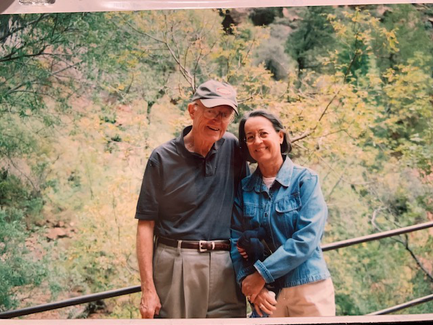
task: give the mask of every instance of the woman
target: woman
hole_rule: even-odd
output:
[[[253,174],[243,179],[235,200],[232,223],[232,245],[231,254],[235,269],[238,283],[242,285],[242,291],[260,315],[264,312],[274,317],[331,316],[335,316],[335,301],[333,284],[320,245],[327,217],[327,207],[322,194],[317,174],[311,170],[294,164],[287,155],[292,149],[280,120],[271,113],[261,110],[255,110],[243,117],[239,126],[239,137],[244,153],[250,162],[258,162],[258,167]],[[271,248],[272,253],[262,260],[250,261],[246,248],[235,245],[244,232],[259,226],[264,228],[266,232],[264,240],[266,246]],[[275,310],[273,298],[267,293],[266,284],[273,284],[279,291]]]

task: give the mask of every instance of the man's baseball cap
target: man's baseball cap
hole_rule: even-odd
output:
[[[202,84],[197,88],[192,100],[200,100],[204,106],[209,108],[222,105],[226,105],[231,107],[238,115],[238,104],[236,98],[236,90],[230,85],[226,83],[213,80],[208,80]]]

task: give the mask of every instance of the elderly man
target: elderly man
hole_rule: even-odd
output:
[[[187,109],[192,120],[192,125],[184,129],[180,136],[156,148],[152,153],[147,163],[137,207],[136,216],[138,220],[137,235],[137,254],[140,272],[142,292],[140,311],[143,318],[152,318],[156,316],[167,318],[200,318],[245,317],[246,310],[245,301],[236,283],[230,255],[230,223],[235,190],[238,183],[247,173],[247,166],[241,157],[237,138],[225,130],[237,111],[236,91],[228,84],[210,80],[198,87]]]

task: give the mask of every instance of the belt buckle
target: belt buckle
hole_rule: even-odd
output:
[[[204,240],[200,240],[199,243],[199,252],[207,252],[208,250],[207,248],[203,248],[203,244],[208,243],[208,242]],[[215,248],[215,242],[212,241],[211,244],[212,246],[210,250],[214,250]]]

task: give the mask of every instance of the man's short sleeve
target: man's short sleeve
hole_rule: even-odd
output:
[[[142,220],[156,220],[158,215],[159,205],[159,185],[161,184],[160,171],[160,167],[156,159],[151,156],[148,161],[146,167],[144,174],[141,188],[139,198],[137,204],[136,213],[135,218]]]

